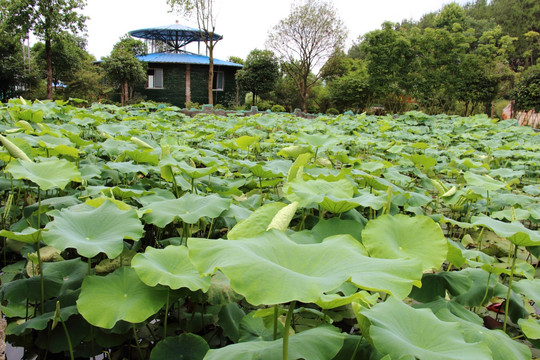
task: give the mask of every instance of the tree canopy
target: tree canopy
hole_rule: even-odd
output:
[[[257,97],[268,93],[274,89],[277,80],[280,74],[279,69],[279,64],[273,52],[268,50],[261,50],[255,49],[250,52],[246,59],[244,68],[240,70],[236,73],[238,83],[241,89],[253,93],[254,105]]]
[[[52,84],[53,80],[52,61],[52,41],[66,30],[75,33],[84,29],[85,25],[86,17],[80,14],[78,10],[82,9],[86,4],[86,0],[0,0],[5,4],[1,7],[6,10],[3,19],[9,26],[17,30],[21,37],[25,36],[30,32],[34,33],[38,38],[44,41],[45,45],[47,89],[47,98],[52,100]]]
[[[302,108],[306,112],[306,101],[309,95],[309,91],[322,76],[321,70],[326,62],[336,53],[336,49],[342,49],[346,36],[346,29],[342,21],[338,16],[336,10],[330,2],[319,0],[308,0],[303,4],[294,4],[288,17],[282,20],[272,29],[267,40],[267,46],[274,51],[280,58],[283,71],[294,80],[302,101]],[[314,76],[310,76],[313,72]]]

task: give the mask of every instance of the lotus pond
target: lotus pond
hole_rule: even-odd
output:
[[[540,136],[528,127],[518,127],[515,120],[496,121],[482,115],[466,118],[412,112],[399,116],[344,115],[306,119],[284,114],[233,115],[222,117],[203,113],[190,119],[175,108],[146,103],[122,108],[104,104],[83,108],[60,102],[29,102],[18,98],[0,106],[0,167],[0,207],[2,262],[0,295],[8,343],[24,348],[25,358],[196,359],[219,360],[268,359],[344,360],[365,359],[531,359],[540,343],[540,279],[535,278],[540,252]]]

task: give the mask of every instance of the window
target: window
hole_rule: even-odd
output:
[[[153,69],[148,69],[147,73],[148,77],[147,87],[153,89],[158,89],[163,88],[163,69],[159,68],[151,68]]]
[[[214,72],[213,81],[213,90],[216,91],[223,91],[224,89],[224,72],[222,71],[216,71]]]

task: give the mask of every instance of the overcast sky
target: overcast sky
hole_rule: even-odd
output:
[[[170,12],[165,0],[88,0],[83,12],[87,17],[88,51],[98,59],[109,54],[114,44],[127,32],[137,29],[174,24],[177,19],[180,24],[196,27],[196,22],[182,18]],[[269,31],[282,19],[287,18],[293,0],[216,0],[217,12],[217,21],[216,32],[225,37],[216,45],[214,57],[225,60],[230,56],[237,56],[244,59],[252,49],[263,49]],[[360,36],[368,32],[379,28],[384,21],[398,22],[404,19],[419,20],[424,14],[441,9],[443,5],[453,2],[449,0],[334,0],[333,2],[348,31],[347,49]],[[465,4],[468,0],[457,0],[461,4]],[[197,48],[188,50],[195,52]]]

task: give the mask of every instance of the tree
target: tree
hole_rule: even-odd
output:
[[[145,53],[136,53],[141,49],[145,49],[144,43],[127,36],[123,38],[114,46],[110,56],[103,58],[102,67],[104,70],[106,77],[112,85],[120,89],[121,99],[121,105],[125,104],[133,97],[133,88],[135,84],[146,81],[146,66],[136,58],[136,55],[142,55]]]
[[[369,77],[365,60],[348,58],[344,62],[347,70],[341,75],[331,80],[328,84],[329,91],[332,102],[338,109],[342,111],[350,109],[361,110],[367,105],[371,94],[369,87]]]
[[[321,0],[306,0],[305,4],[298,4],[293,6],[288,17],[282,20],[274,27],[267,40],[267,46],[274,51],[281,59],[282,70],[294,80],[300,96],[302,109],[306,111],[306,102],[309,96],[309,90],[321,79],[323,65],[336,53],[336,49],[342,49],[346,36],[346,30],[341,19],[337,15],[335,8],[328,2]]]
[[[22,47],[18,38],[12,36],[7,29],[0,25],[0,101],[5,101],[15,95],[15,90],[21,79],[23,72]]]
[[[55,86],[60,82],[66,83],[72,81],[75,73],[80,70],[85,66],[89,56],[85,50],[86,42],[84,38],[78,37],[68,33],[62,33],[55,37],[51,47],[51,56],[52,76],[53,86]],[[45,46],[42,42],[38,42],[33,46],[32,50],[35,56],[39,69],[46,73],[47,64]]]
[[[52,65],[52,42],[55,37],[65,31],[70,31],[75,33],[84,29],[86,17],[77,12],[86,5],[86,0],[9,0],[6,7],[7,11],[7,23],[17,29],[22,36],[32,32],[45,43],[46,70],[47,86],[47,98],[52,100],[52,84],[53,80]]]
[[[373,92],[374,97],[386,107],[389,111],[399,111],[403,110],[405,103],[405,98],[410,92],[413,85],[413,79],[411,75],[414,70],[414,66],[416,59],[409,36],[406,32],[396,28],[396,24],[389,22],[385,22],[380,30],[376,30],[365,34],[361,46],[361,51],[365,56],[367,63],[367,68],[369,75],[369,86]]]
[[[208,94],[208,103],[213,104],[214,59],[213,54],[216,43],[222,38],[215,33],[216,23],[216,18],[214,12],[214,0],[166,0],[172,9],[185,16],[195,16],[201,36],[208,51],[209,61]]]
[[[255,105],[257,96],[260,96],[268,93],[273,89],[280,74],[279,69],[279,64],[273,52],[268,50],[261,50],[255,49],[250,52],[245,61],[245,67],[236,73],[238,84],[241,89],[253,93],[253,104]]]

